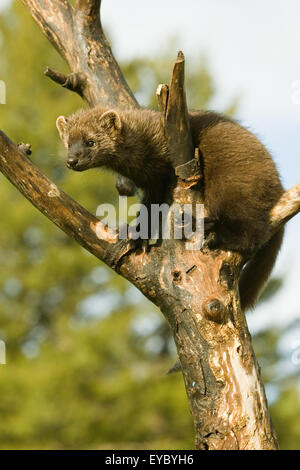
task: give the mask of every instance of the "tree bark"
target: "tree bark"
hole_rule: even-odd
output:
[[[119,240],[118,234],[107,227],[64,193],[36,168],[22,149],[18,149],[4,134],[0,132],[0,170],[41,212],[80,244],[135,285],[148,298],[161,309],[173,332],[184,377],[189,404],[195,427],[197,449],[277,449],[278,445],[273,431],[265,394],[246,321],[239,302],[238,283],[243,260],[240,254],[231,252],[211,251],[206,247],[200,250],[190,250],[185,240],[163,240],[146,251],[137,248],[131,240]],[[44,33],[67,61],[72,72],[68,77],[47,68],[46,74],[56,82],[80,94],[90,106],[100,103],[123,108],[138,105],[123,77],[102,30],[99,12],[101,0],[77,0],[74,8],[65,0],[22,0]],[[169,88],[161,84],[157,93],[168,140],[176,157],[173,163],[177,177],[177,184],[173,194],[175,204],[202,203],[202,170],[192,143],[189,126],[184,88],[184,56],[180,53],[175,64]],[[272,211],[268,238],[294,215],[300,211],[300,183],[284,195]]]

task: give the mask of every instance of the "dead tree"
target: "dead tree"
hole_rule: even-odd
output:
[[[278,445],[272,426],[258,364],[253,351],[245,317],[239,303],[238,282],[243,260],[240,253],[208,250],[186,250],[184,240],[164,240],[147,251],[136,248],[129,239],[124,240],[62,191],[35,167],[24,151],[20,149],[0,132],[0,170],[33,205],[68,235],[136,286],[148,298],[161,309],[172,330],[184,377],[189,404],[195,427],[197,449],[277,449]],[[75,8],[66,0],[22,0],[43,32],[67,62],[72,73],[67,76],[47,68],[45,74],[64,87],[77,92],[91,107],[99,103],[124,108],[139,106],[125,81],[102,30],[99,13],[101,0],[77,0]],[[164,84],[159,87],[157,92],[167,137],[178,155],[175,163],[177,182],[173,200],[178,203],[202,202],[201,185],[201,169],[191,140],[184,89],[184,56],[179,53],[172,75],[170,89]],[[266,241],[284,224],[300,210],[300,183],[284,194],[271,213],[269,231],[266,235]]]

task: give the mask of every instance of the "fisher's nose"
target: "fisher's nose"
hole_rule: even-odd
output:
[[[75,168],[78,163],[78,158],[74,156],[70,156],[67,160],[67,166],[70,168]]]

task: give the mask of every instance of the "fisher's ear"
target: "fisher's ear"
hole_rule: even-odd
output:
[[[63,116],[59,116],[56,121],[56,126],[58,130],[60,137],[63,142],[64,145],[67,149],[68,145],[68,135],[69,137],[67,119]]]
[[[110,136],[113,137],[119,135],[122,129],[122,124],[121,119],[119,115],[116,111],[112,110],[108,110],[110,111],[107,111],[101,116],[100,121],[101,125]]]

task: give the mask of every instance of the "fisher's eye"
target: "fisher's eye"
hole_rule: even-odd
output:
[[[92,140],[88,140],[86,143],[87,146],[89,147],[93,147],[95,144],[96,143]]]

